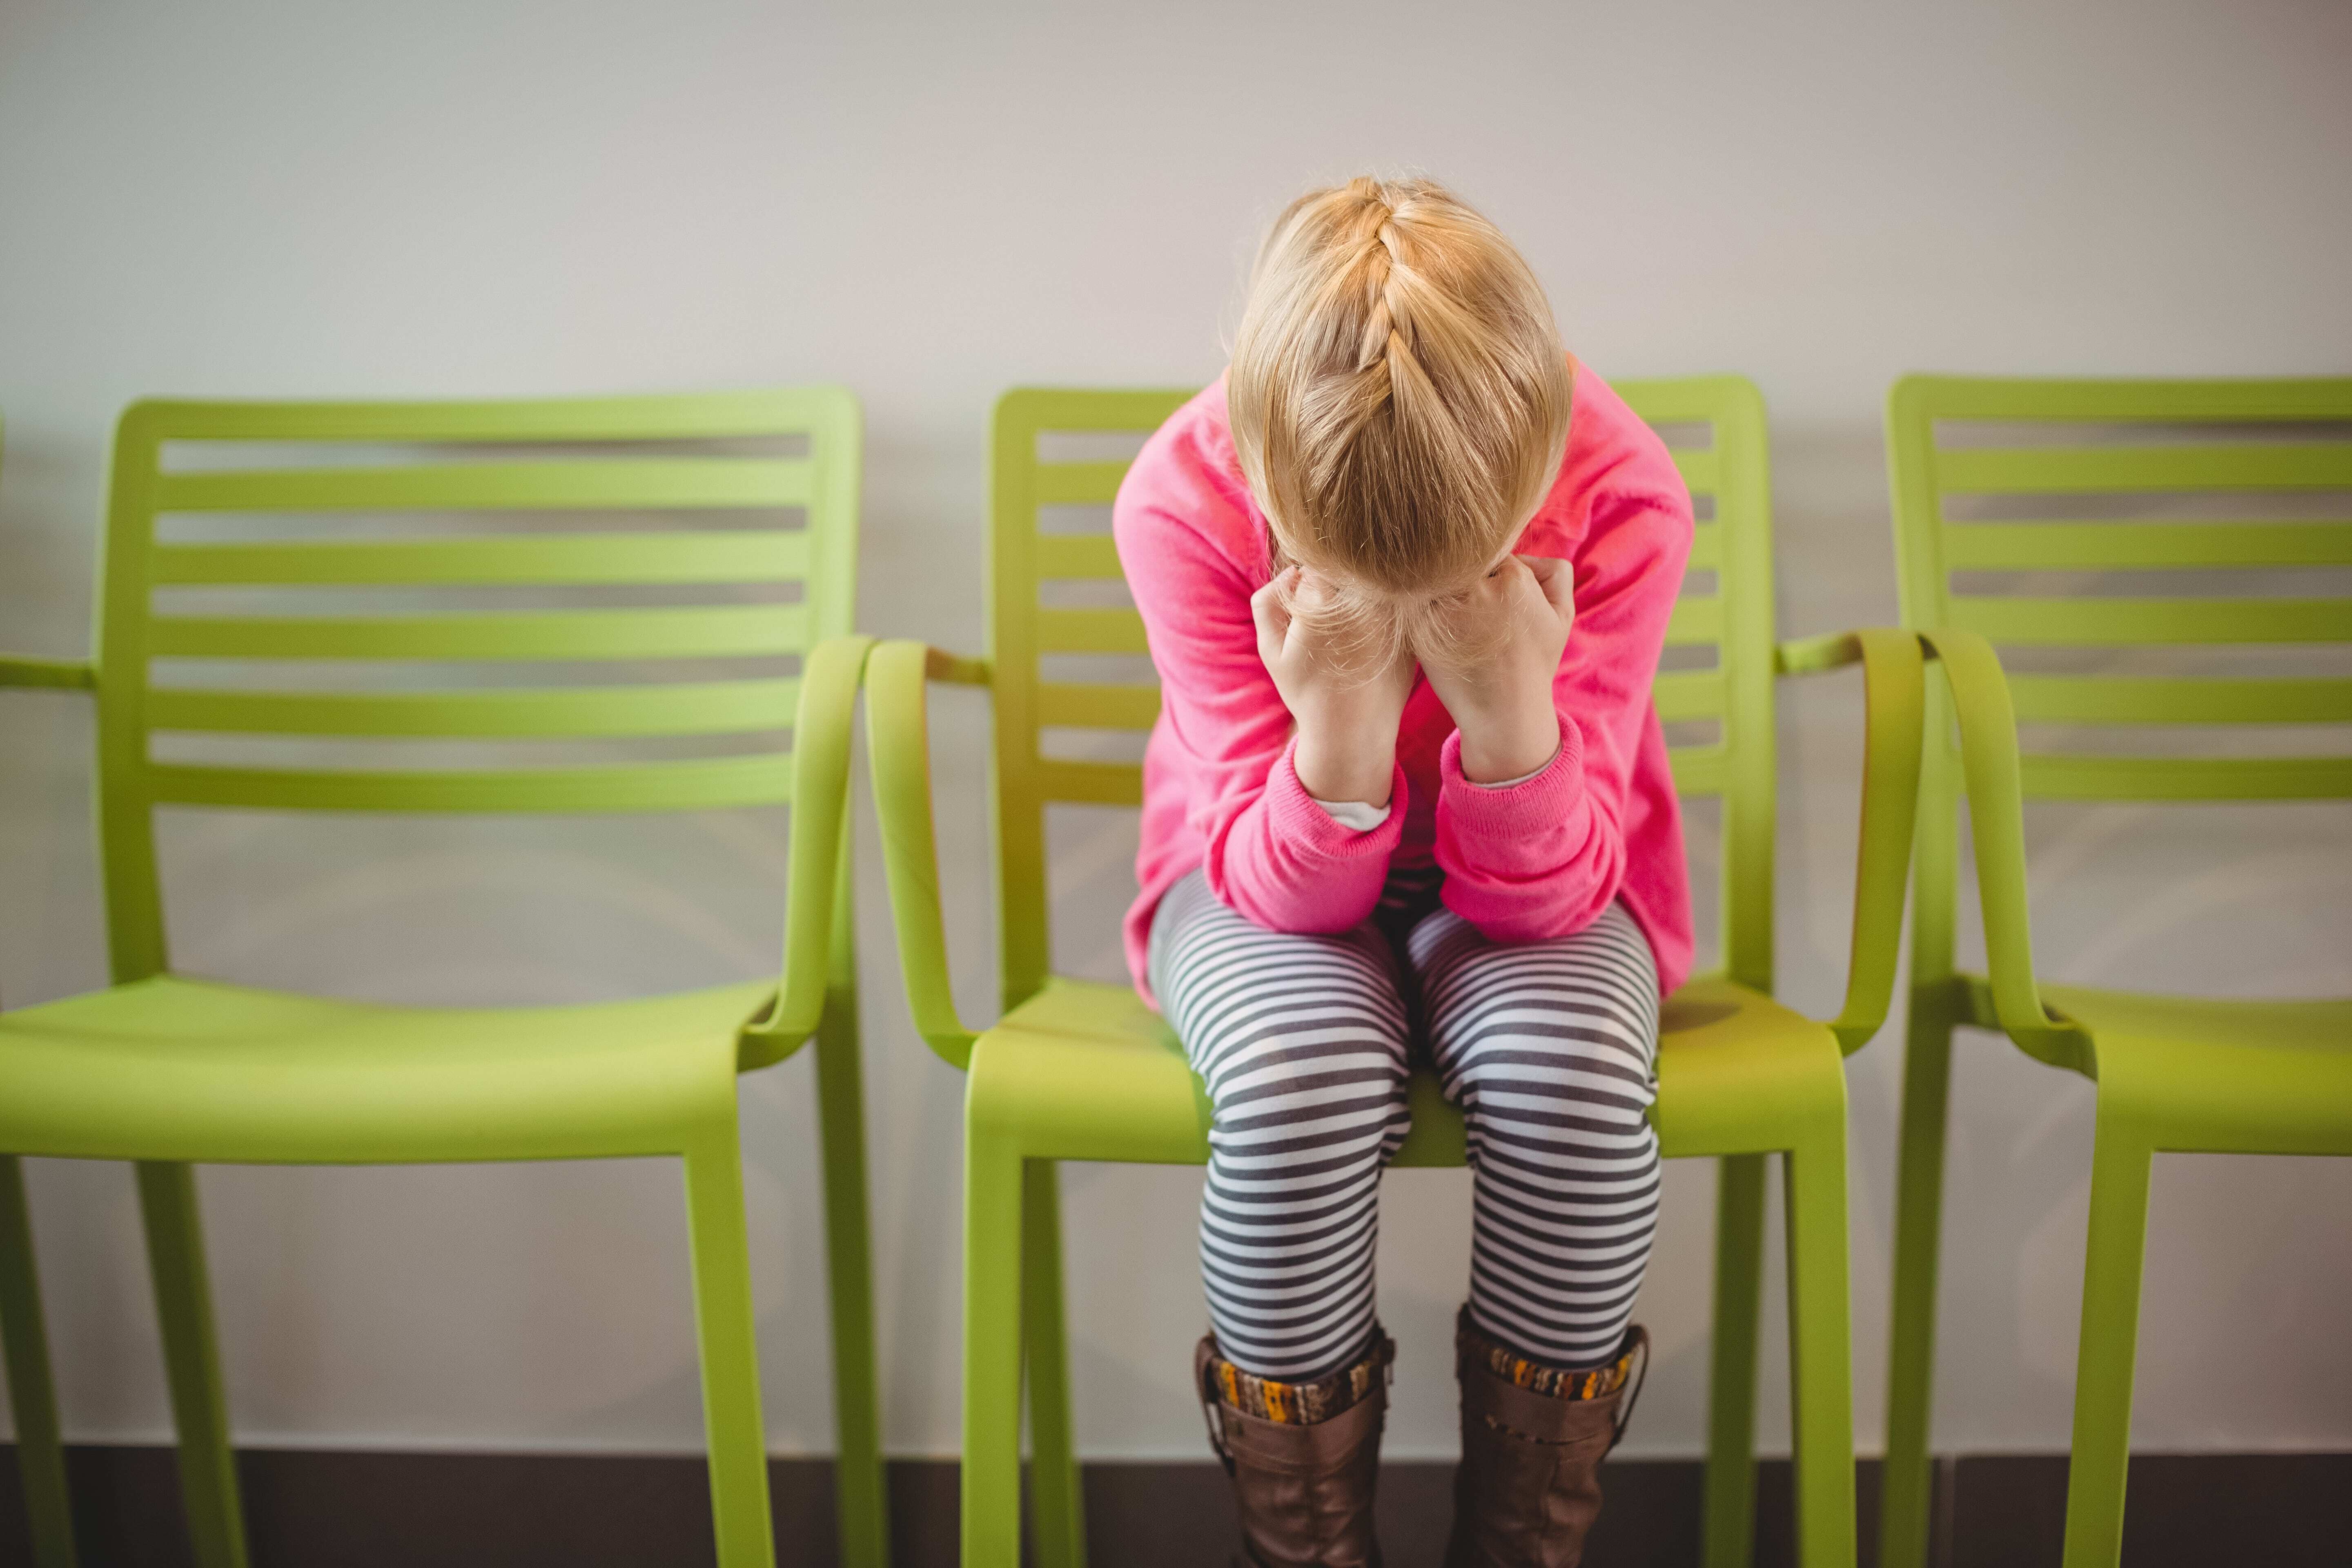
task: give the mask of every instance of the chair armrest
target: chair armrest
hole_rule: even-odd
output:
[[[1842,1011],[1830,1026],[1848,1056],[1868,1043],[1884,1024],[1893,995],[1918,802],[1924,724],[1925,682],[1920,640],[1908,631],[1876,628],[1791,641],[1776,649],[1776,668],[1787,674],[1827,673],[1860,662],[1864,669],[1866,738],[1848,984]]]
[[[772,1064],[796,1050],[817,1028],[825,1005],[836,936],[836,917],[846,921],[849,866],[848,778],[857,688],[876,639],[862,635],[827,638],[804,659],[793,728],[793,784],[783,963],[777,1000],[763,1016],[745,1026],[739,1036],[739,1066],[746,1070]]]
[[[94,668],[88,663],[0,655],[0,688],[95,690],[96,677]]]
[[[896,640],[877,646],[867,663],[866,704],[872,780],[907,998],[919,1033],[939,1056],[960,1069],[967,1065],[977,1036],[963,1026],[955,1010],[948,962],[936,854],[928,738],[927,681],[986,686],[991,675],[983,661],[960,658],[913,641]]]
[[[2033,969],[2027,896],[2019,747],[2011,693],[1996,652],[1982,636],[1953,627],[1922,631],[1921,639],[1940,662],[1954,698],[1991,985],[2000,1025],[2023,1050],[2045,1060],[2080,1058],[2087,1040],[2079,1026],[2051,1014],[2041,1000]]]

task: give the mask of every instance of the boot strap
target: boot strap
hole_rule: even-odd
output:
[[[1645,1381],[1651,1356],[1651,1339],[1643,1324],[1629,1325],[1627,1347],[1620,1364],[1633,1363],[1615,1415],[1610,1447],[1612,1452],[1622,1440]]]

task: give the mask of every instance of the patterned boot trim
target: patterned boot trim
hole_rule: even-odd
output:
[[[1309,1426],[1322,1423],[1349,1409],[1390,1380],[1394,1355],[1394,1342],[1376,1328],[1373,1346],[1360,1361],[1326,1378],[1308,1383],[1286,1382],[1252,1374],[1213,1352],[1206,1359],[1202,1373],[1202,1393],[1208,1399],[1245,1415],[1278,1424]]]
[[[1457,1320],[1457,1352],[1465,1364],[1479,1366],[1504,1382],[1538,1394],[1569,1401],[1607,1397],[1625,1386],[1646,1343],[1646,1336],[1630,1331],[1618,1359],[1602,1366],[1584,1369],[1560,1369],[1526,1357],[1475,1328],[1465,1305]]]

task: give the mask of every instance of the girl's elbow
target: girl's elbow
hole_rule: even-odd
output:
[[[1561,939],[1582,931],[1598,920],[1616,896],[1622,880],[1622,866],[1565,867],[1538,880],[1464,888],[1462,899],[1446,900],[1488,940],[1498,943],[1517,944]]]
[[[1505,945],[1521,945],[1558,940],[1575,935],[1591,926],[1606,910],[1609,900],[1548,901],[1529,908],[1465,917],[1489,942]]]
[[[1365,923],[1371,916],[1372,905],[1369,903],[1360,910],[1332,910],[1320,909],[1302,910],[1272,910],[1265,917],[1250,916],[1255,921],[1269,930],[1286,934],[1303,935],[1339,935]]]
[[[1227,907],[1263,929],[1286,934],[1330,935],[1348,931],[1370,919],[1378,901],[1377,886],[1366,899],[1335,898],[1328,887],[1271,888],[1257,886],[1244,879],[1213,875],[1209,879],[1212,892]]]

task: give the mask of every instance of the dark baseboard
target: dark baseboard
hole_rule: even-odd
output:
[[[256,1568],[334,1563],[339,1568],[624,1568],[711,1562],[703,1464],[694,1457],[546,1456],[253,1449],[240,1456]],[[2250,1563],[2268,1568],[2341,1568],[2352,1511],[2352,1454],[2142,1456],[2133,1459],[2126,1568]],[[1094,1568],[1201,1568],[1223,1562],[1232,1540],[1232,1511],[1223,1471],[1208,1462],[1090,1464],[1085,1479]],[[2058,1563],[2066,1474],[2063,1456],[1964,1457],[1941,1463],[1936,1568],[2032,1568]],[[83,1568],[179,1568],[188,1563],[171,1450],[146,1447],[85,1447],[70,1453]],[[1586,1556],[1587,1568],[1688,1568],[1697,1563],[1701,1468],[1696,1461],[1615,1460],[1605,1473],[1610,1500]],[[901,1568],[947,1568],[955,1562],[956,1465],[947,1460],[899,1460],[889,1472],[895,1556]],[[1402,1461],[1384,1468],[1379,1501],[1384,1548],[1391,1568],[1434,1568],[1450,1513],[1450,1466]],[[771,1471],[781,1560],[790,1568],[835,1561],[830,1466],[823,1460],[774,1460]],[[1758,1507],[1758,1568],[1790,1563],[1790,1467],[1782,1460],[1762,1466]],[[13,1448],[0,1446],[0,1568],[31,1563]],[[1873,1562],[1877,1466],[1864,1460],[1859,1476],[1864,1568]]]

